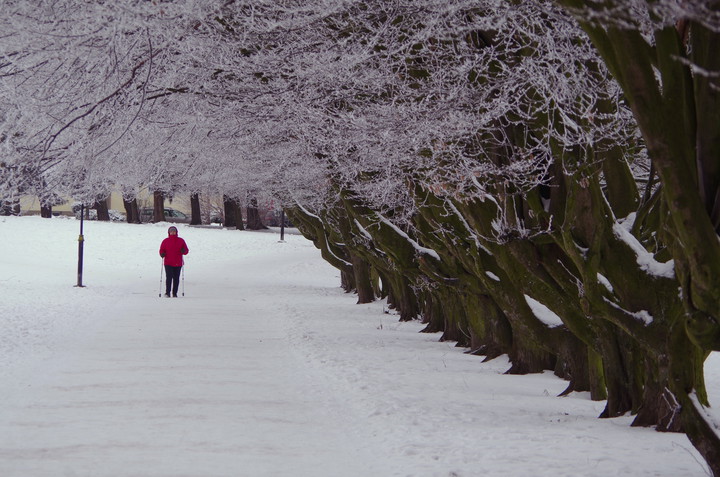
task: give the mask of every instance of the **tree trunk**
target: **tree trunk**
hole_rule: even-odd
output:
[[[590,384],[590,396],[592,401],[600,401],[608,399],[607,389],[605,385],[605,376],[602,361],[602,356],[590,347],[586,347],[588,356],[588,377]]]
[[[191,220],[190,225],[198,225],[202,224],[201,212],[200,203],[200,197],[198,193],[193,193],[190,198],[191,204]]]
[[[141,223],[139,214],[139,210],[136,197],[129,201],[123,198],[123,203],[126,214],[127,223],[132,223],[137,224]]]
[[[48,205],[42,205],[40,209],[42,219],[43,218],[51,218],[52,216],[52,206]]]
[[[443,327],[443,334],[439,341],[456,341],[458,346],[465,347],[470,346],[470,334],[467,328],[468,319],[466,315],[466,308],[464,305],[464,298],[456,288],[446,287],[442,286],[432,292],[442,304],[444,322]]]
[[[354,270],[341,270],[341,276],[340,274],[341,282],[341,288],[347,293],[352,293],[356,290]]]
[[[162,191],[155,191],[153,195],[153,222],[165,222],[164,205],[164,195]]]
[[[419,308],[417,299],[407,279],[403,276],[396,274],[391,279],[391,291],[390,295],[393,306],[400,314],[400,321],[411,321],[415,319],[419,316]]]
[[[244,230],[244,227],[242,217],[242,210],[238,203],[237,199],[231,198],[227,196],[224,196],[223,204],[225,221],[223,227],[230,228],[234,227],[238,230]]]
[[[236,219],[235,208],[238,206],[235,204],[235,200],[225,195],[223,197],[223,227],[235,227],[235,223]]]
[[[494,300],[489,295],[467,292],[463,301],[471,335],[470,353],[485,356],[485,361],[491,360],[503,354],[508,354],[512,346],[512,329],[507,318]]]
[[[95,208],[97,212],[97,220],[102,221],[110,221],[109,209],[108,206],[107,199],[103,199],[98,201],[94,204],[93,208]]]
[[[370,303],[374,301],[375,297],[371,279],[371,268],[369,264],[360,257],[350,252],[351,261],[353,265],[353,270],[355,278],[355,286],[358,297],[357,303],[360,304]]]
[[[250,198],[246,208],[247,230],[261,230],[269,228],[263,224],[259,212],[256,198]]]
[[[443,308],[443,304],[440,299],[435,297],[433,293],[425,292],[423,293],[422,310],[422,322],[426,324],[426,327],[420,332],[427,333],[434,333],[444,331],[445,321]]]
[[[720,476],[720,439],[718,436],[716,424],[713,423],[713,419],[705,411],[704,406],[687,394],[682,394],[678,403],[682,410],[681,415],[684,431],[693,445],[705,459],[711,471],[713,476]]]
[[[522,339],[524,338],[516,332],[513,335],[513,344],[509,356],[512,363],[510,369],[504,373],[521,375],[535,373],[541,373],[546,370],[554,370],[556,365],[556,357],[535,343],[531,340]]]

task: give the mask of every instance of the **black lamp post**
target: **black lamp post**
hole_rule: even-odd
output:
[[[281,230],[280,235],[280,241],[283,242],[284,240],[284,230],[285,216],[284,209],[281,209],[281,216],[280,220],[281,226],[280,225]]]
[[[84,236],[83,233],[84,209],[84,204],[81,204],[80,225],[80,232],[78,240],[78,264],[77,283],[76,287],[83,287],[82,281],[83,267]]]

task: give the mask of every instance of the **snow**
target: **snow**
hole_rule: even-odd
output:
[[[557,327],[563,325],[562,319],[556,314],[550,310],[547,306],[531,297],[527,295],[524,295],[525,300],[535,316],[546,325],[551,328]]]
[[[372,242],[373,238],[371,234],[363,227],[357,219],[354,219],[354,221],[355,225],[360,232],[362,236],[364,236],[368,241]]]
[[[597,419],[605,403],[590,401],[585,392],[557,398],[567,384],[550,373],[521,376],[503,375],[509,366],[506,356],[487,362],[439,339],[441,334],[423,334],[419,322],[400,323],[381,301],[362,306],[339,288],[339,273],[323,261],[311,242],[289,233],[281,244],[278,234],[178,226],[191,251],[186,260],[184,298],[159,298],[161,264],[156,252],[169,224],[85,223],[84,289],[76,287],[78,222],[74,219],[0,216],[0,473],[3,477],[86,476],[98,477],[377,476],[707,476],[703,461],[684,435],[630,427],[631,417]],[[720,362],[713,353],[706,368],[711,400],[720,393]]]
[[[646,310],[641,310],[634,312],[627,310],[623,308],[616,303],[606,298],[603,298],[603,301],[614,308],[634,318],[639,321],[643,322],[644,325],[647,326],[653,323],[654,319],[650,313]]]
[[[598,282],[602,284],[609,292],[614,293],[614,290],[611,283],[610,282],[605,276],[599,273],[597,273]]]
[[[652,316],[648,311],[644,310],[640,310],[640,311],[632,313],[630,314],[633,316],[637,319],[643,322],[646,326],[652,324],[654,320]]]
[[[632,248],[636,255],[636,260],[639,266],[649,274],[655,276],[673,279],[675,277],[674,266],[674,260],[670,260],[665,263],[656,261],[652,253],[648,252],[643,246],[630,232],[634,222],[636,213],[632,212],[623,222],[616,222],[613,226],[613,230],[617,238],[625,242]]]
[[[381,215],[379,220],[391,228],[400,236],[407,240],[415,249],[419,253],[428,255],[439,261],[441,261],[439,254],[435,250],[428,248],[422,246],[389,220]]]

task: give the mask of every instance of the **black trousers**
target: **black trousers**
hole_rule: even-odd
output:
[[[173,296],[177,296],[182,266],[177,267],[173,266],[165,265],[166,279],[166,295],[170,295],[171,291],[172,291]]]

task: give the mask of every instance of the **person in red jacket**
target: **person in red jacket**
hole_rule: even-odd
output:
[[[163,261],[166,274],[166,297],[170,297],[171,290],[173,297],[177,297],[180,276],[182,267],[184,263],[183,256],[188,254],[189,250],[187,245],[183,238],[178,236],[178,230],[174,225],[168,228],[168,237],[162,241],[159,251],[160,255],[164,259]]]

